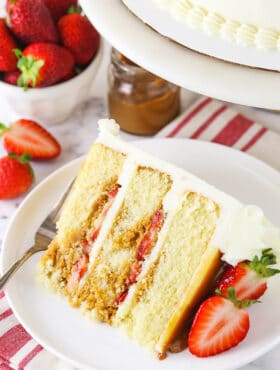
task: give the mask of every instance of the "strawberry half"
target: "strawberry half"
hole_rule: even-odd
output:
[[[71,53],[64,47],[49,43],[34,43],[25,48],[23,52],[16,50],[16,53],[19,59],[18,62],[18,67],[21,71],[21,75],[18,81],[18,85],[23,87],[26,89],[29,87],[44,87],[49,86],[61,81],[73,71],[74,65],[74,59]]]
[[[15,198],[28,190],[32,184],[33,180],[33,171],[28,161],[29,157],[28,155],[17,156],[11,153],[9,156],[2,157],[0,160],[0,200]]]
[[[229,287],[233,287],[236,293],[236,297],[240,300],[249,299],[257,299],[263,295],[267,288],[267,278],[268,278],[280,272],[280,270],[271,268],[270,266],[276,264],[276,258],[271,248],[262,251],[262,255],[260,259],[256,256],[250,261],[241,262],[235,266],[229,266],[222,275],[217,287],[222,293],[222,294],[226,296]]]
[[[238,301],[235,296],[234,288],[229,288],[228,293],[229,299],[220,295],[213,296],[204,301],[199,308],[194,319],[188,338],[188,346],[191,353],[199,357],[208,357],[225,351],[239,344],[246,336],[250,326],[248,313],[243,308],[249,306],[255,301]]]
[[[12,124],[8,128],[4,125],[0,123],[0,135],[2,135],[3,143],[4,146],[7,151],[20,155],[27,153],[29,154],[31,158],[36,160],[51,159],[56,157],[60,154],[61,150],[60,144],[57,141],[50,133],[41,126],[33,121],[24,119],[20,119]]]

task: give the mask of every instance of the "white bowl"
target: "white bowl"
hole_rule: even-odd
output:
[[[71,115],[74,110],[82,103],[90,98],[90,91],[104,52],[104,45],[101,39],[98,51],[95,57],[89,66],[79,75],[67,81],[49,87],[39,88],[30,88],[26,91],[19,87],[0,81],[0,93],[1,99],[5,100],[12,111],[16,114],[23,118],[27,118],[37,120],[45,125],[55,124],[61,122]]]

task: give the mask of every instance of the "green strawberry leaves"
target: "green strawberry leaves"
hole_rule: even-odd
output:
[[[262,251],[262,255],[260,259],[256,255],[250,263],[249,261],[249,267],[255,271],[259,276],[264,278],[273,276],[274,275],[280,273],[280,270],[269,267],[269,266],[277,264],[276,263],[276,257],[273,253],[272,248],[267,248]]]

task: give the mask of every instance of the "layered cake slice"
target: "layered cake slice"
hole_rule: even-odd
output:
[[[85,272],[85,266],[82,267],[82,260],[87,264],[91,247],[94,243],[93,232],[97,233],[99,228],[98,224],[100,220],[112,203],[118,188],[117,182],[125,161],[126,155],[100,143],[93,145],[88,156],[84,163],[71,192],[65,204],[60,218],[58,222],[58,228],[56,236],[50,245],[42,260],[42,271],[45,275],[45,281],[54,289],[64,294],[68,294],[67,284],[70,285],[74,275],[81,277]]]
[[[265,219],[261,210],[254,206],[245,206],[235,199],[187,172],[152,156],[121,140],[118,134],[118,126],[113,120],[101,120],[100,125],[100,135],[85,160],[59,220],[57,234],[39,264],[39,275],[44,284],[67,297],[72,305],[80,308],[91,317],[119,328],[136,342],[163,356],[193,316],[199,304],[213,288],[218,272],[225,263],[235,265],[242,261],[253,260],[255,256],[261,256],[264,248],[270,248],[275,255],[279,255],[280,245],[279,232]]]

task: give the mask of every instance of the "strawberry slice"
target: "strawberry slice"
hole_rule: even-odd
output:
[[[122,293],[121,294],[116,300],[115,303],[117,305],[119,305],[124,302],[128,294],[128,290],[126,290]]]
[[[68,291],[70,292],[74,290],[80,280],[84,275],[86,273],[89,260],[89,258],[87,254],[82,254],[78,260],[74,265],[71,272],[71,275],[68,282],[67,287]]]
[[[4,125],[0,123],[0,134],[3,139],[3,144],[5,148],[8,152],[12,152],[18,155],[23,155],[21,154],[28,153],[31,157],[31,159],[36,160],[51,159],[56,157],[60,154],[61,150],[60,144],[57,141],[49,132],[37,123],[33,121],[25,119],[20,119],[15,122],[8,128]]]
[[[121,186],[122,185],[116,184],[110,191],[109,189],[108,195],[109,199],[114,199],[116,196]]]
[[[122,187],[118,184],[116,184],[108,193],[108,200],[99,216],[98,217],[95,221],[94,224],[94,228],[91,234],[91,240],[94,242],[97,238],[99,234],[103,223],[113,203],[114,199],[117,195],[120,187]]]
[[[147,255],[150,251],[152,247],[156,237],[162,226],[164,219],[164,213],[161,208],[155,212],[153,216],[150,224],[146,233],[140,243],[137,253],[137,257],[139,261],[143,261],[145,259],[145,255]]]
[[[137,278],[141,270],[141,266],[142,267],[140,263],[138,262],[134,262],[131,268],[129,279],[129,284],[131,285],[135,283],[136,283]]]
[[[145,258],[150,252],[154,245],[157,235],[161,228],[164,220],[164,213],[161,208],[153,214],[152,219],[149,226],[148,226],[147,230],[142,239],[137,250],[137,260],[132,264],[130,272],[128,279],[128,288],[132,285],[135,284],[140,273],[142,268],[142,263],[145,259]],[[115,303],[118,305],[124,301],[128,293],[128,289],[127,288],[117,299]]]
[[[208,357],[225,351],[239,344],[246,336],[249,329],[249,316],[243,307],[247,307],[255,301],[238,301],[235,296],[234,288],[229,288],[228,294],[230,298],[228,298],[218,295],[210,297],[202,303],[194,319],[188,338],[188,346],[191,353],[199,357]]]
[[[274,269],[268,266],[274,265],[276,262],[276,258],[271,248],[262,251],[262,255],[260,259],[256,256],[250,261],[241,262],[235,266],[229,266],[223,274],[217,286],[223,295],[227,296],[228,288],[233,287],[235,288],[236,296],[239,300],[250,299],[257,299],[263,295],[267,288],[267,278],[272,276],[280,272],[280,270]]]

